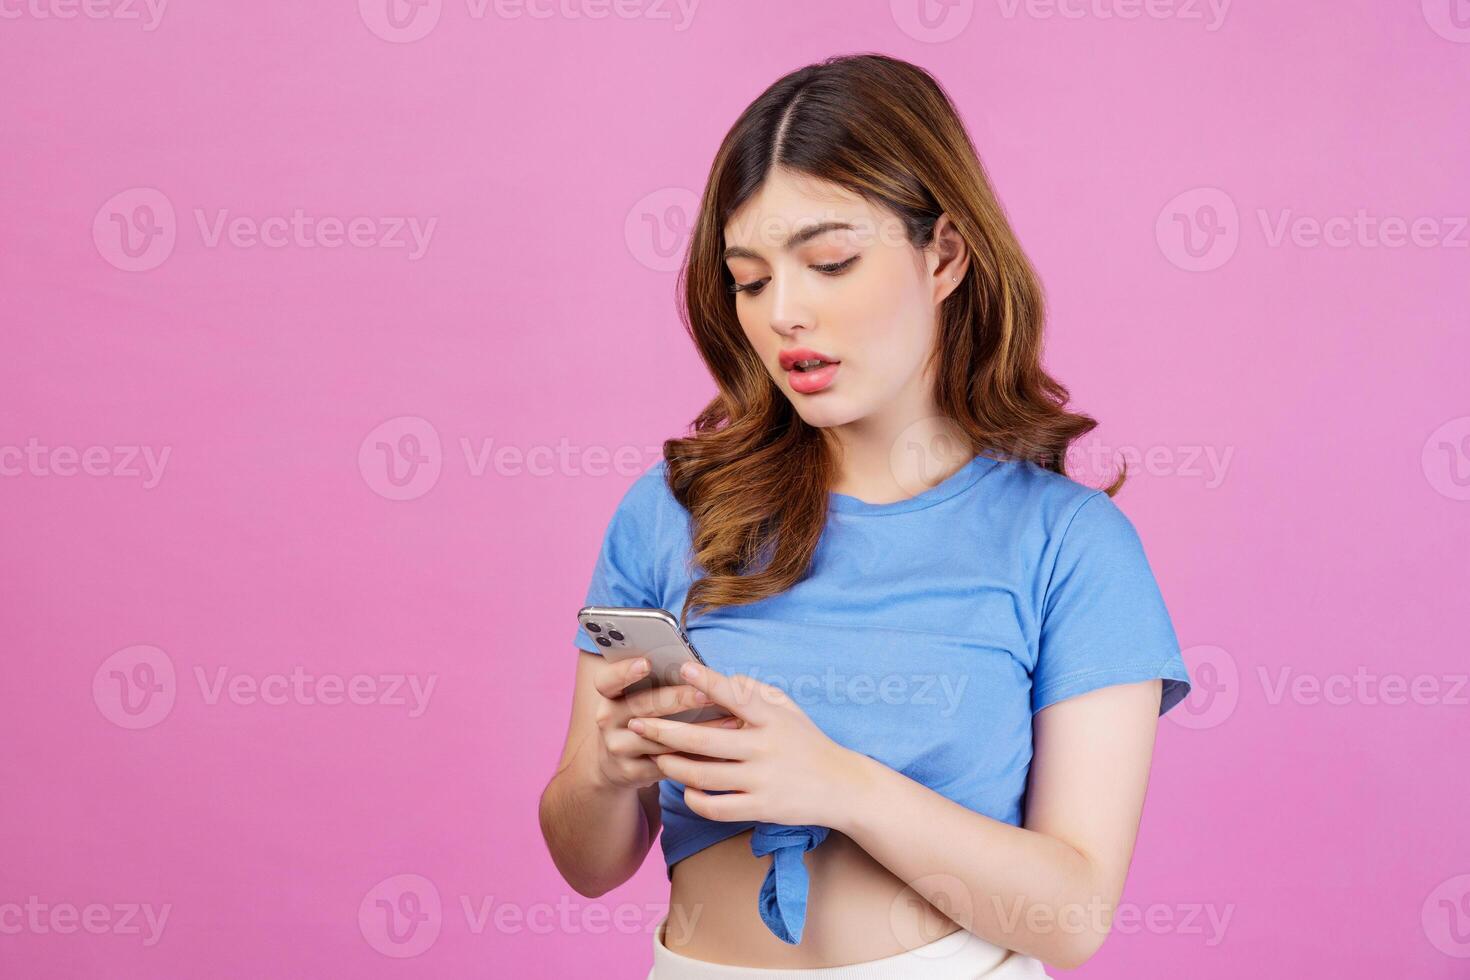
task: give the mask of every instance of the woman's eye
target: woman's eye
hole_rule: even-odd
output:
[[[815,265],[811,267],[826,274],[832,275],[839,274],[844,271],[857,261],[859,255],[855,255],[840,262],[821,265]]]
[[[860,256],[856,255],[837,263],[819,264],[810,267],[828,275],[840,275],[853,265]],[[732,293],[749,293],[753,295],[758,294],[767,280],[763,279],[746,284],[732,283],[729,288]]]

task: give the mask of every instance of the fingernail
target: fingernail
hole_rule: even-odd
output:
[[[712,703],[712,699],[709,695],[702,691],[695,691],[694,699],[697,703],[704,704]]]
[[[648,670],[649,665],[647,660],[640,658],[634,664],[631,671],[636,675],[642,674]]]
[[[681,668],[681,676],[692,681],[697,675],[697,671],[694,664],[685,662]]]
[[[644,721],[636,718],[629,721],[628,726],[631,730],[641,734],[644,730]]]

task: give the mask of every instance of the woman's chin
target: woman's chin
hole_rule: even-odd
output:
[[[851,410],[850,406],[845,406],[834,403],[817,404],[801,395],[796,395],[793,400],[793,404],[803,421],[816,428],[826,428],[846,424],[855,420],[860,414]]]

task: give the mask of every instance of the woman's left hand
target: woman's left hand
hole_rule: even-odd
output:
[[[757,821],[791,825],[812,824],[838,830],[863,779],[863,764],[871,760],[832,741],[783,690],[743,675],[724,675],[706,666],[688,662],[682,669],[683,680],[734,714],[725,727],[684,723],[663,717],[631,719],[628,727],[677,751],[651,756],[664,775],[685,785],[685,802],[694,813],[717,821]],[[707,790],[734,791],[712,795]]]

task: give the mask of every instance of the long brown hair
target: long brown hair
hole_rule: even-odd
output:
[[[970,440],[972,452],[1008,459],[1027,459],[1062,474],[1068,445],[1097,425],[1093,418],[1064,410],[1069,391],[1041,369],[1044,294],[989,184],[983,167],[947,93],[926,70],[886,55],[864,54],[829,58],[781,77],[746,108],[724,139],[712,166],[679,280],[680,316],[720,392],[695,418],[691,435],[663,442],[668,488],[691,515],[693,582],[679,616],[682,624],[691,612],[751,603],[786,591],[805,576],[824,527],[835,466],[821,431],[802,420],[750,346],[735,312],[732,278],[723,261],[724,226],[776,166],[837,184],[898,217],[915,248],[928,246],[940,213],[948,214],[971,252],[970,268],[939,312],[934,398],[941,411]],[[1127,475],[1122,473],[1106,492],[1115,494]]]

